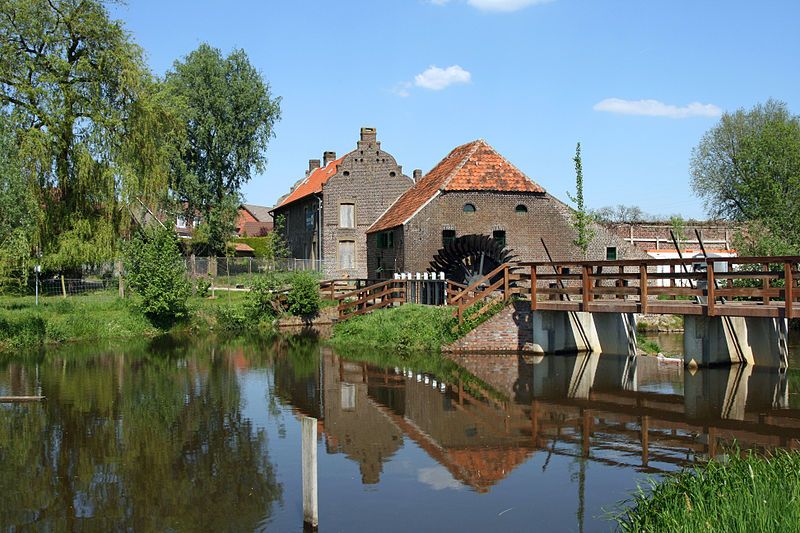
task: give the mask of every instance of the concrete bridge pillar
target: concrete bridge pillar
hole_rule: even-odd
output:
[[[533,311],[532,316],[533,340],[532,351],[540,353],[569,353],[580,352],[609,353],[621,355],[636,355],[636,323],[633,313],[601,313],[554,311]]]
[[[786,319],[756,317],[736,317],[718,316],[712,317],[688,315],[684,317],[684,364],[691,367],[701,367],[739,363],[754,365],[784,368],[788,367],[788,323]]]

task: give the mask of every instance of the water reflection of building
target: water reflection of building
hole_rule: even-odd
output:
[[[383,464],[403,445],[403,437],[411,440],[441,465],[459,482],[484,493],[541,449],[546,457],[553,454],[658,473],[691,463],[698,457],[714,456],[734,441],[742,448],[796,447],[800,438],[800,410],[789,409],[786,375],[760,368],[706,369],[690,374],[677,365],[653,359],[589,355],[536,357],[475,355],[457,357],[456,362],[467,371],[444,377],[447,385],[442,386],[437,377],[347,361],[324,349],[317,373],[302,383],[286,379],[285,396],[302,412],[319,418],[328,453],[343,453],[359,464],[364,484],[378,482]]]

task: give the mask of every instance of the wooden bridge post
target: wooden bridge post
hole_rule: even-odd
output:
[[[715,305],[716,301],[715,288],[714,263],[713,260],[707,262],[706,275],[707,273],[707,310],[708,316],[716,316]]]
[[[765,291],[770,288],[770,280],[769,275],[765,275],[762,279],[762,289]],[[768,295],[764,294],[762,301],[763,305],[767,305],[770,303],[770,299]],[[763,263],[762,265],[763,271],[769,273],[769,263]]]
[[[784,263],[785,293],[785,317],[789,319],[793,318],[794,281],[793,276],[792,264],[789,260]]]
[[[531,310],[534,311],[537,309],[537,286],[536,271],[537,269],[536,265],[531,265],[530,269],[531,271],[530,277],[531,279]]]
[[[503,299],[504,303],[509,301],[509,267],[507,263],[503,271],[503,278],[504,276],[503,285]]]
[[[640,264],[640,310],[641,314],[647,314],[648,310],[648,285],[647,264]]]
[[[591,300],[591,281],[590,277],[591,271],[591,266],[583,265],[582,278],[582,311],[588,311],[589,304]]]

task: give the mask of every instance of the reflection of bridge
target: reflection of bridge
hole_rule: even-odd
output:
[[[454,479],[478,491],[488,491],[539,450],[547,456],[556,455],[653,472],[665,471],[692,462],[697,456],[715,456],[723,447],[736,441],[743,448],[797,447],[800,436],[800,410],[789,409],[786,374],[739,365],[730,369],[704,369],[691,374],[678,365],[653,359],[590,355],[525,358],[518,356],[459,356],[455,360],[470,372],[459,381],[457,374],[447,377],[443,392],[433,376],[408,377],[405,372],[344,361],[329,351],[322,355],[318,375],[309,377],[308,387],[297,386],[287,399],[307,413],[319,418],[329,453],[344,453],[360,465],[364,484],[377,482],[383,464],[401,448],[403,439],[409,439],[450,472]],[[304,397],[311,390],[315,398]]]

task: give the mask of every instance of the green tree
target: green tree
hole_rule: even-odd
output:
[[[20,132],[19,146],[24,170],[36,186],[38,204],[44,208],[38,225],[37,242],[46,255],[46,260],[54,266],[70,266],[110,258],[116,245],[116,237],[130,219],[125,200],[133,196],[164,194],[170,167],[168,162],[175,121],[170,119],[172,113],[144,65],[141,50],[132,41],[120,22],[111,20],[103,3],[98,0],[0,0],[0,104],[10,113]],[[83,244],[80,258],[74,253],[78,244]]]
[[[576,153],[573,159],[575,164],[576,178],[576,193],[574,196],[568,192],[568,196],[575,205],[572,224],[577,233],[577,237],[573,242],[581,251],[586,258],[589,246],[595,235],[594,229],[592,227],[593,220],[591,215],[586,208],[584,201],[582,164],[581,155],[581,146],[578,142],[576,148]]]
[[[704,201],[709,216],[747,223],[757,234],[769,236],[771,243],[768,248],[800,252],[800,227],[797,223],[800,212],[800,118],[790,113],[785,103],[772,100],[748,110],[740,109],[733,113],[724,113],[718,124],[704,135],[692,154],[691,166],[692,188]],[[758,243],[746,238],[742,241],[746,246],[763,247]]]
[[[280,98],[271,96],[269,86],[250,62],[244,51],[239,48],[224,58],[221,51],[207,44],[202,44],[181,61],[176,61],[172,71],[167,73],[166,82],[171,92],[184,103],[184,119],[188,138],[182,150],[180,164],[176,165],[173,187],[179,202],[191,215],[198,211],[213,226],[226,219],[225,204],[238,197],[241,188],[254,174],[265,170],[267,141],[274,135],[273,126],[280,116]],[[209,254],[224,255],[227,228],[209,228],[207,245]]]
[[[150,225],[137,233],[125,247],[125,271],[130,287],[141,296],[143,312],[159,325],[167,325],[186,316],[188,299],[191,293],[191,285],[187,277],[184,261],[181,253],[177,237],[172,230],[156,225]]]
[[[21,170],[11,123],[6,116],[0,115],[0,292],[9,288],[20,289],[25,284],[30,266],[30,258],[35,225],[36,207],[30,184],[25,180]]]

